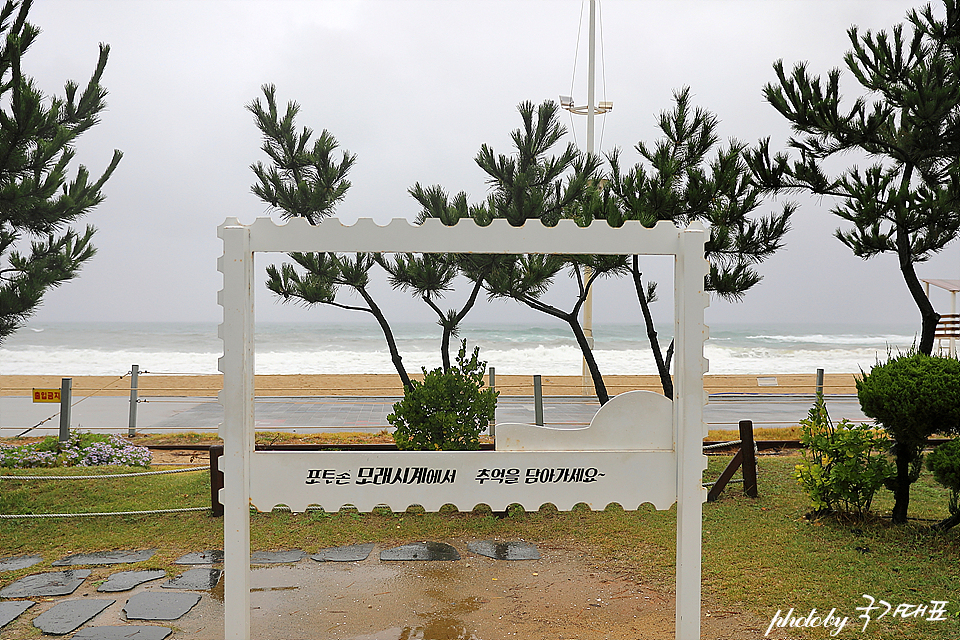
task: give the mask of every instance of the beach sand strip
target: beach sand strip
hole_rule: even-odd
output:
[[[292,374],[288,375],[255,375],[256,396],[263,397],[365,396],[370,397],[394,397],[403,395],[399,377],[392,374]],[[92,395],[107,396],[130,396],[130,376],[72,376],[67,373],[61,375],[35,376],[0,375],[0,396],[31,396],[33,389],[53,389],[61,387],[62,377],[72,377],[73,397],[78,398]],[[707,394],[815,394],[816,373],[805,374],[748,375],[742,374],[708,374],[703,377]],[[222,387],[222,375],[159,375],[146,373],[138,377],[138,392],[140,397],[215,397]],[[592,383],[585,387],[581,376],[542,376],[542,389],[545,396],[594,396]],[[613,395],[633,390],[661,391],[659,379],[656,375],[606,375],[604,379],[608,392]],[[497,390],[504,396],[533,396],[533,376],[497,375],[495,381]],[[824,393],[828,395],[856,395],[855,374],[825,374]]]

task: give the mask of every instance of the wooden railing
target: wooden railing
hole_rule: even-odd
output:
[[[936,329],[935,338],[940,339],[960,339],[960,314],[942,314]]]

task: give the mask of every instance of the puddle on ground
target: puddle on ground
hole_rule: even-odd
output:
[[[13,583],[0,591],[0,598],[20,598],[43,597],[66,595],[72,594],[91,573],[89,569],[69,570],[57,572],[51,572],[27,576]]]
[[[159,626],[146,626],[126,625],[124,626],[110,626],[90,627],[83,629],[73,636],[70,640],[164,640],[172,633],[172,629]]]
[[[484,541],[468,542],[467,546],[470,551],[474,553],[498,560],[514,561],[525,560],[535,560],[540,559],[540,554],[536,546],[525,542],[511,541],[505,542],[489,540]]]
[[[598,571],[577,553],[553,549],[543,558],[526,562],[505,562],[475,555],[457,562],[380,562],[375,555],[360,563],[307,563],[259,568],[251,571],[251,626],[254,636],[263,639],[310,638],[314,640],[496,640],[507,637],[593,639],[639,637],[649,640],[673,640],[673,602],[629,579]],[[663,633],[643,634],[651,628],[638,626],[638,617],[655,618]],[[197,640],[217,640],[214,634],[197,636]],[[180,627],[200,611],[194,612],[177,623]],[[211,604],[205,599],[197,610]]]
[[[0,558],[0,571],[12,571],[27,568],[43,561],[43,557],[36,555],[25,555],[21,556]]]
[[[448,544],[439,542],[419,542],[381,551],[380,561],[455,561],[460,560],[460,554],[454,547]]]
[[[367,559],[374,547],[374,543],[365,543],[346,546],[322,549],[309,557],[314,560],[320,562],[360,562]]]
[[[162,584],[160,587],[170,589],[201,590],[211,590],[217,585],[223,572],[219,569],[207,568],[197,568],[188,570],[177,577]]]
[[[270,564],[295,563],[304,559],[307,555],[301,550],[296,549],[285,551],[264,551],[252,552],[250,562],[254,564]]]
[[[34,605],[35,603],[31,601],[10,601],[8,602],[0,602],[0,628],[2,628],[17,618],[22,613]]]
[[[52,566],[98,565],[116,564],[125,563],[133,563],[143,561],[151,558],[156,551],[151,549],[149,550],[124,550],[74,554],[53,562]]]
[[[115,600],[97,599],[83,599],[81,600],[70,600],[60,602],[38,616],[33,621],[33,625],[45,634],[54,635],[64,635],[75,630],[99,614],[108,607],[116,602]]]
[[[128,591],[143,583],[159,579],[166,576],[166,572],[162,570],[143,570],[139,571],[127,571],[115,573],[109,576],[108,580],[97,588],[97,592],[117,592]]]
[[[575,638],[579,640],[606,640],[614,638],[674,639],[674,599],[640,583],[639,569],[606,570],[573,548],[540,545],[541,559],[524,562],[506,562],[471,554],[459,562],[380,562],[375,554],[361,562],[305,562],[289,565],[267,565],[251,570],[251,636],[261,640],[498,640],[502,638]],[[72,640],[129,640],[123,635],[114,635],[114,627],[139,634],[136,619],[176,619],[174,636],[199,640],[223,640],[223,579],[209,593],[179,592],[158,588],[156,583],[138,586],[122,608],[119,604],[108,608],[91,623],[110,626],[84,628]],[[703,617],[703,637],[752,638],[768,622],[735,610]],[[36,610],[51,606],[56,601],[44,601],[9,624],[21,629]],[[96,585],[87,579],[73,596],[96,599]],[[166,627],[140,622],[152,634],[167,634]],[[160,640],[164,635],[132,635],[138,640]],[[171,605],[180,599],[186,599],[175,612],[159,605]],[[75,570],[67,573],[89,575],[90,570]],[[465,549],[465,541],[451,541]],[[102,635],[86,635],[102,628]],[[776,630],[770,636],[783,640]]]
[[[479,636],[466,628],[462,621],[440,617],[436,617],[421,625],[393,628],[372,635],[356,636],[348,640],[482,640]]]
[[[201,594],[177,592],[153,592],[145,591],[130,597],[123,608],[129,620],[175,620],[180,618],[192,609],[200,600]],[[223,630],[221,621],[220,636]]]
[[[202,552],[194,552],[186,554],[175,561],[174,564],[189,565],[213,564],[223,562],[224,554],[222,550],[210,550]]]

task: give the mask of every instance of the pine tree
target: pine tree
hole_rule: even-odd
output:
[[[98,62],[91,78],[83,90],[73,81],[66,81],[64,97],[45,96],[22,68],[24,56],[41,31],[26,20],[33,2],[8,0],[0,11],[0,212],[0,342],[21,327],[38,308],[46,292],[77,276],[82,266],[96,252],[91,242],[95,229],[88,225],[82,233],[69,226],[105,199],[100,191],[119,163],[123,153],[115,151],[109,165],[98,179],[92,180],[86,167],[79,165],[72,181],[67,177],[69,166],[75,155],[75,143],[82,134],[98,123],[100,114],[105,108],[106,91],[100,83],[108,58],[109,46],[101,43]]]
[[[764,88],[765,99],[790,122],[795,135],[787,143],[800,154],[796,160],[781,152],[771,158],[768,139],[748,160],[761,183],[771,191],[800,191],[837,198],[831,212],[852,226],[837,230],[836,237],[864,260],[885,253],[895,254],[904,281],[921,315],[920,353],[931,354],[939,317],[925,294],[914,267],[944,248],[960,231],[960,11],[957,0],[944,0],[944,18],[937,17],[930,5],[907,13],[910,34],[899,23],[890,31],[862,32],[854,25],[847,32],[852,48],[843,58],[847,68],[865,92],[846,109],[841,107],[840,69],[832,69],[824,79],[808,73],[806,62],[797,64],[789,76],[780,60],[773,65],[779,81]],[[863,168],[853,165],[833,177],[827,175],[824,162],[852,150],[872,158],[872,164]]]
[[[703,223],[709,234],[705,246],[705,256],[710,264],[705,288],[726,300],[739,300],[763,278],[755,268],[781,247],[795,206],[786,203],[779,214],[758,217],[755,212],[762,204],[762,192],[753,184],[744,157],[747,145],[734,139],[718,149],[717,117],[709,111],[691,106],[690,90],[687,86],[674,94],[674,108],[659,115],[659,127],[664,135],[651,147],[640,141],[636,148],[646,162],[626,171],[621,168],[619,149],[608,154],[611,170],[603,189],[594,193],[585,210],[592,217],[605,219],[616,227],[626,220],[637,220],[650,228],[662,219],[683,227],[695,222]],[[631,257],[630,271],[664,394],[673,397],[673,383],[669,372],[673,341],[663,355],[649,305],[656,300],[656,282],[643,282],[639,256]]]
[[[351,185],[347,176],[357,157],[345,151],[336,159],[335,153],[339,146],[335,137],[325,129],[310,146],[314,131],[304,126],[298,133],[296,121],[301,105],[289,100],[282,117],[277,104],[275,85],[266,84],[262,88],[266,104],[257,99],[245,106],[253,115],[263,137],[262,149],[273,161],[268,167],[258,162],[250,166],[258,181],[251,188],[252,192],[286,218],[303,217],[313,225],[334,214],[337,205],[342,202]],[[320,252],[293,252],[288,255],[294,262],[267,266],[267,287],[284,301],[311,306],[319,304],[368,313],[374,316],[384,335],[393,363],[404,386],[409,387],[410,379],[406,371],[388,320],[368,289],[370,269],[376,264],[375,255],[367,253],[358,253],[352,256]],[[344,286],[359,294],[365,306],[347,304],[337,301],[337,295]]]
[[[518,105],[522,126],[511,133],[513,151],[510,155],[498,154],[484,143],[474,160],[486,174],[490,192],[482,203],[467,206],[466,194],[461,192],[451,200],[441,186],[425,188],[418,184],[409,191],[422,206],[421,218],[439,218],[446,224],[455,224],[461,218],[467,217],[484,226],[494,219],[505,219],[515,227],[536,220],[547,226],[555,226],[561,218],[569,218],[595,179],[600,160],[595,156],[584,154],[568,143],[557,155],[548,155],[567,132],[559,120],[559,107],[554,101],[546,101],[539,105],[527,101]],[[444,313],[435,305],[431,305],[440,318],[446,343],[475,300],[481,286],[491,298],[509,298],[566,322],[574,334],[591,374],[599,401],[605,404],[609,397],[590,345],[579,322],[579,312],[595,279],[622,272],[624,257],[588,256],[491,255],[471,254],[436,258],[429,278],[422,272],[419,288],[408,282],[402,285],[395,276],[395,284],[432,296],[426,285],[448,287],[452,279],[453,267],[472,282],[471,294],[463,308]],[[546,303],[542,299],[559,274],[567,272],[577,283],[576,296],[569,311]],[[450,268],[447,281],[439,278],[441,261]],[[419,269],[425,264],[408,262],[409,266]]]
[[[477,217],[482,220],[503,218],[516,227],[534,219],[547,226],[555,226],[561,218],[577,218],[581,202],[597,182],[597,174],[601,161],[596,155],[582,153],[570,142],[555,156],[548,155],[567,131],[559,120],[559,106],[549,99],[538,106],[526,101],[518,106],[523,126],[512,132],[513,154],[498,154],[484,143],[475,160],[486,174],[491,190]],[[513,299],[531,308],[567,323],[574,335],[591,375],[599,402],[604,405],[609,398],[600,370],[579,320],[579,312],[597,278],[621,275],[626,269],[626,256],[563,256],[519,255],[502,257],[491,264],[484,287],[491,297]],[[566,273],[577,283],[572,305],[566,309],[544,302],[543,298],[561,273]]]
[[[438,316],[438,324],[442,327],[441,346],[441,358],[443,370],[447,372],[451,368],[450,349],[451,338],[458,335],[460,324],[475,304],[492,261],[491,257],[469,254],[415,254],[407,253],[391,256],[378,256],[377,260],[389,274],[390,283],[394,288],[406,291],[421,299]],[[418,183],[408,191],[420,204],[422,209],[416,221],[419,225],[428,219],[437,218],[446,226],[456,225],[461,219],[474,218],[478,213],[478,207],[469,207],[465,192],[460,192],[451,200],[441,186],[423,187]],[[472,282],[467,298],[459,309],[448,309],[445,313],[437,303],[453,290],[454,279],[465,274]]]

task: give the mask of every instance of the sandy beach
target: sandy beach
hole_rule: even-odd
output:
[[[315,375],[294,374],[290,375],[256,375],[256,396],[263,397],[359,396],[401,396],[402,388],[398,376],[389,374],[339,375],[323,374]],[[707,394],[811,394],[815,392],[816,374],[739,375],[708,375],[703,378]],[[138,390],[140,397],[214,397],[222,387],[222,375],[154,375],[147,373],[139,375]],[[72,376],[73,397],[99,396],[127,396],[130,392],[130,376]],[[0,376],[0,396],[30,396],[34,388],[47,389],[60,388],[62,377],[71,377],[67,373],[60,376]],[[570,396],[593,395],[592,385],[585,390],[580,376],[543,376],[542,381],[543,394],[549,396]],[[658,376],[648,375],[631,376],[609,375],[603,379],[611,395],[633,390],[661,391]],[[505,396],[533,396],[533,376],[497,375],[494,386]],[[826,395],[856,394],[854,374],[826,374],[824,383]]]

